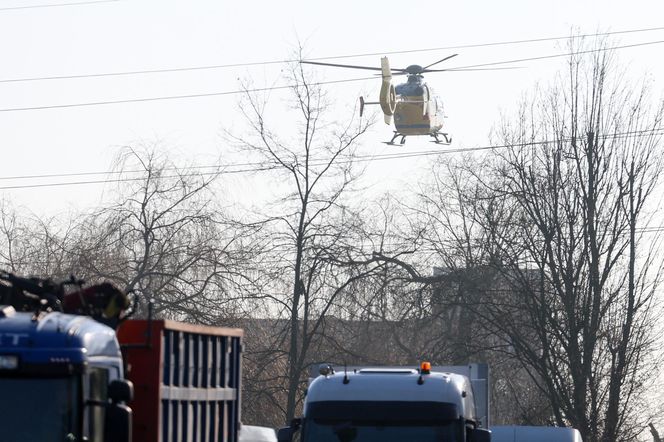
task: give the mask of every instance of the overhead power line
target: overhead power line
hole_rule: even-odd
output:
[[[216,96],[232,95],[292,88],[297,85],[282,85],[269,87],[206,93],[150,97],[114,100],[47,105],[24,107],[6,108],[0,109],[0,112],[13,112],[68,108],[91,106],[95,106],[168,100],[189,99]],[[465,66],[462,66],[444,70],[449,72],[469,70],[469,69],[528,61],[565,57],[577,54],[584,54],[631,48],[642,46],[660,44],[664,43],[664,40],[660,40],[633,44],[568,53],[517,59]],[[323,85],[362,81],[377,78],[375,77],[364,77],[360,78],[356,78],[310,83],[312,85]]]
[[[102,106],[114,104],[131,103],[137,103],[153,101],[170,100],[177,100],[238,94],[269,91],[281,89],[291,89],[298,85],[285,85],[283,86],[275,86],[260,88],[235,90],[219,92],[209,92],[197,94],[173,95],[154,97],[131,98],[119,100],[94,101],[79,103],[56,104],[40,106],[16,107],[0,109],[0,112],[18,112],[51,109],[58,109],[88,106]],[[592,49],[585,51],[573,52],[562,54],[547,55],[538,57],[533,57],[479,64],[447,69],[444,70],[448,72],[460,71],[487,66],[516,63],[526,61],[547,59],[561,57],[567,57],[577,54],[585,54],[652,45],[664,43],[664,40],[659,40],[605,48]],[[376,77],[363,77],[361,78],[351,78],[342,80],[322,81],[309,84],[313,85],[320,85],[346,83],[357,81],[372,80]]]
[[[58,108],[68,108],[90,106],[96,106],[126,103],[133,103],[154,101],[186,99],[198,98],[215,96],[234,95],[244,93],[250,93],[286,89],[297,87],[297,85],[284,85],[261,88],[257,88],[217,92],[168,96],[150,97],[127,99],[77,103],[38,106],[0,109],[0,112],[12,112],[53,109]],[[365,77],[361,78],[356,78],[321,82],[309,83],[311,85],[322,85],[362,81],[370,79],[374,79],[374,77]]]
[[[357,155],[352,158],[355,160],[364,160],[373,158],[384,159],[396,159],[421,156],[434,155],[438,155],[442,153],[460,153],[470,151],[475,151],[497,149],[514,146],[515,147],[530,145],[550,144],[556,141],[545,140],[543,141],[535,141],[518,145],[514,144],[506,145],[495,145],[466,148],[446,149],[444,152],[439,149],[422,151],[405,151],[382,154],[364,155]],[[134,169],[135,170],[112,171],[114,170],[91,172],[81,172],[59,173],[40,174],[5,176],[0,176],[0,181],[31,179],[58,178],[80,177],[85,176],[108,175],[117,175],[141,173],[145,173],[146,169]],[[201,165],[177,167],[178,166],[168,167],[161,170],[179,170],[177,171],[214,169],[219,172],[232,167],[256,167],[263,168],[265,163],[261,162],[246,162],[242,163],[230,163],[224,164],[220,163]],[[660,135],[664,135],[664,127],[652,129],[622,132],[613,134],[605,135],[599,138],[606,139],[614,139],[625,138],[635,136]],[[315,165],[325,160],[314,160]]]
[[[664,43],[664,40],[659,40],[657,41],[653,41],[617,46],[572,52],[563,54],[557,54],[542,56],[517,59],[470,65],[449,69],[450,71],[490,66],[517,63],[527,61],[532,61],[562,57],[576,55],[593,53],[624,49],[644,46],[660,44]]]
[[[367,56],[375,56],[410,53],[425,52],[431,52],[445,50],[451,50],[472,48],[510,45],[562,40],[566,40],[572,38],[580,38],[595,37],[635,33],[659,31],[664,30],[664,27],[654,27],[650,28],[645,28],[595,33],[578,34],[554,37],[547,37],[505,41],[493,42],[489,42],[430,48],[395,51],[346,55],[333,56],[314,58],[308,59],[310,60],[342,59],[343,58],[357,58]]]
[[[313,61],[388,55],[458,49],[484,47],[513,45],[537,42],[553,41],[574,38],[583,38],[647,32],[664,30],[664,27],[655,27],[651,28],[645,28],[598,33],[539,38],[470,44],[431,48],[396,51],[389,51],[377,53],[365,53],[318,57],[306,59]],[[19,78],[0,79],[0,83],[54,80],[91,78],[148,74],[221,69],[237,67],[244,67],[264,65],[293,63],[301,61],[294,59],[277,60],[210,65],[154,69],[135,70],[114,72],[44,76]],[[119,0],[104,0],[108,1],[121,1]]]
[[[557,142],[557,140],[542,140],[530,142],[512,144],[481,146],[477,147],[409,152],[397,152],[393,153],[355,156],[351,158],[337,160],[337,164],[352,163],[361,163],[385,160],[402,159],[458,153],[501,149],[511,147],[521,147],[545,145]],[[191,170],[211,168],[217,168],[212,172],[175,174],[159,177],[164,178],[200,177],[260,172],[280,169],[280,167],[259,162],[253,163],[242,163],[219,165],[209,165],[178,168],[169,168],[165,170]],[[0,190],[54,187],[74,185],[104,184],[126,182],[143,181],[145,177],[124,177],[118,178],[49,183],[29,184],[0,186]],[[664,135],[664,128],[657,128],[648,130],[634,131],[603,135],[601,139],[615,139],[653,135]],[[82,176],[102,173],[88,172],[77,173],[37,175],[29,175],[9,177],[0,177],[1,180],[31,178],[45,178]],[[314,159],[310,164],[311,168],[326,165],[328,160],[320,159]],[[133,171],[103,172],[109,174],[137,173],[146,171],[132,170]],[[239,166],[243,167],[239,169],[231,169]]]
[[[104,3],[117,2],[122,0],[95,0],[91,1],[76,2],[66,3],[43,4],[37,5],[28,5],[24,6],[6,7],[0,8],[0,11],[17,10],[28,9],[47,8],[69,6],[86,5]]]

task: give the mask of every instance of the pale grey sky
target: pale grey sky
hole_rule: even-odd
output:
[[[210,164],[219,158],[232,160],[220,135],[224,129],[237,129],[237,95],[103,105],[26,110],[12,109],[230,91],[239,89],[238,78],[252,78],[256,86],[283,85],[278,65],[240,66],[231,68],[120,76],[32,81],[5,81],[19,79],[272,61],[290,58],[298,40],[305,43],[308,57],[389,52],[570,35],[573,30],[584,33],[664,27],[664,4],[660,1],[507,0],[503,1],[341,1],[243,1],[121,0],[63,6],[29,8],[25,7],[82,2],[86,0],[0,0],[0,153],[0,177],[108,170],[117,146],[160,140],[161,146],[188,163]],[[391,136],[391,129],[380,122],[364,140],[361,152],[366,154],[485,146],[490,127],[537,82],[548,82],[564,62],[564,58],[516,63],[524,69],[509,71],[442,73],[425,77],[446,104],[448,129],[455,140],[450,148],[433,145],[426,137],[410,138],[404,148],[381,144]],[[428,64],[454,52],[461,54],[446,66],[450,67],[565,53],[564,41],[443,50],[390,55],[391,65]],[[102,184],[24,189],[0,189],[0,197],[40,212],[51,213],[70,206],[85,208],[100,203]],[[664,89],[663,43],[618,51],[618,57],[635,77],[650,73],[655,79],[657,92]],[[397,186],[414,180],[430,159],[419,158],[369,165],[369,176],[374,183]],[[362,93],[377,94],[380,82],[368,80],[328,87],[337,104],[331,111],[344,118]],[[621,45],[664,40],[664,30],[617,35],[612,40]],[[320,81],[364,77],[366,72],[329,68],[311,68]],[[0,180],[0,187],[37,183],[79,180],[70,178]],[[379,55],[338,60],[343,63],[379,65]],[[276,91],[272,94],[276,109],[284,93]],[[261,180],[260,175],[246,179]]]

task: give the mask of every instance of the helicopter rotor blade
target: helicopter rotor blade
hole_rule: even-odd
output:
[[[352,65],[338,64],[321,62],[309,61],[301,60],[300,63],[318,65],[325,66],[340,67],[345,68],[360,69],[369,70],[380,71],[383,69],[380,67],[375,67]],[[405,73],[405,69],[391,68],[390,71],[398,73]]]
[[[422,72],[426,72],[426,70],[432,66],[433,66],[442,62],[450,59],[457,56],[459,54],[453,54],[451,55],[446,57],[429,65],[424,67]]]
[[[404,71],[406,70],[396,69],[391,69],[392,73],[391,75],[394,76],[399,76],[408,75],[408,72]],[[374,74],[377,77],[379,77],[383,74]]]
[[[524,69],[524,67],[518,66],[513,67],[507,67],[485,68],[461,68],[439,69],[434,69],[423,71],[424,73],[435,72],[457,72],[480,71],[484,71],[505,70]],[[399,74],[394,74],[397,75]]]
[[[299,63],[327,66],[347,68],[360,69],[370,70],[381,71],[381,67],[372,67],[364,66],[350,65],[338,64],[319,62],[309,61],[305,61],[303,60]]]

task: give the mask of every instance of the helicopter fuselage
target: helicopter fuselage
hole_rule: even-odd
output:
[[[394,121],[396,132],[403,135],[426,135],[439,132],[443,125],[443,116],[442,107],[439,101],[428,86],[422,80],[422,75],[410,75],[407,82],[396,86],[395,90],[397,97],[396,107],[394,113]]]

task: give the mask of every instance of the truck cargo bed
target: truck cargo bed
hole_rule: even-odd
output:
[[[242,330],[186,324],[167,320],[131,320],[122,324],[117,333],[126,363],[126,377],[134,383],[135,399],[129,404],[134,411],[133,440],[145,442],[197,442],[210,441],[237,442],[240,413]]]

